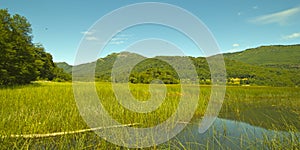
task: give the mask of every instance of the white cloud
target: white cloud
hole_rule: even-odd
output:
[[[296,33],[294,33],[289,35],[283,36],[283,39],[292,39],[299,38],[300,36],[300,32]]]
[[[233,47],[239,47],[240,45],[236,43],[231,46]]]
[[[117,45],[122,44],[126,42],[126,40],[127,40],[133,35],[127,34],[120,34],[116,35],[116,36],[112,38],[108,44],[115,45]]]
[[[80,32],[83,34],[89,36],[87,35],[92,35],[96,32],[92,31],[83,31],[85,32]]]
[[[258,6],[253,6],[252,9],[258,9]]]
[[[261,16],[254,18],[250,20],[249,21],[253,23],[263,24],[278,23],[279,25],[283,25],[287,24],[288,19],[293,16],[299,13],[300,11],[300,7],[297,7],[293,8],[278,12]]]
[[[117,38],[112,38],[111,41],[122,41],[120,40],[124,41],[122,40],[128,40],[128,38],[119,38],[115,37]]]
[[[95,33],[95,31],[93,30],[89,31],[80,32],[86,37],[83,39],[90,41],[98,41],[99,39],[94,35]]]
[[[233,45],[232,43],[232,48],[226,51],[228,53],[236,52],[239,51],[240,44],[236,43],[234,43]]]
[[[98,41],[99,39],[95,36],[93,36],[95,32],[96,31],[85,31],[80,33],[82,34],[86,37],[83,39],[90,41]]]
[[[85,40],[92,41],[96,41],[100,40],[96,37],[92,36],[89,36],[85,37]]]

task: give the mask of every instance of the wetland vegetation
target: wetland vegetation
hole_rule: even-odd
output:
[[[5,88],[0,89],[1,108],[0,112],[1,118],[0,123],[1,143],[1,147],[8,148],[41,148],[45,147],[50,148],[116,148],[122,149],[122,148],[105,141],[92,132],[62,135],[53,137],[35,138],[10,137],[10,135],[33,134],[43,134],[68,131],[74,131],[89,128],[81,117],[75,102],[71,83],[37,82],[30,85]],[[299,115],[300,111],[299,102],[300,97],[299,92],[299,88],[281,87],[246,87],[228,86],[223,106],[220,112],[219,118],[224,118],[230,120],[235,120],[247,123],[251,125],[275,131],[298,132],[300,128]],[[149,113],[136,113],[125,109],[117,102],[112,90],[111,83],[95,83],[99,97],[105,97],[101,102],[112,117],[123,124],[138,123],[140,127],[147,127],[156,125],[166,120],[174,111],[177,107],[181,93],[179,85],[166,85],[167,91],[165,100],[162,104],[156,111]],[[199,124],[199,120],[204,115],[206,106],[210,96],[210,86],[197,86],[201,92],[197,109],[191,122]],[[149,85],[145,84],[130,84],[131,93],[138,99],[143,100],[149,98]],[[184,132],[171,140],[167,143],[159,146],[166,147],[180,146],[178,143],[185,145],[190,142],[196,142],[199,140],[191,138],[189,140],[177,141]],[[267,147],[273,148],[273,146],[282,147],[287,145],[276,138],[274,139],[262,139],[261,143]],[[283,138],[286,140],[290,139],[291,144],[291,148],[299,147],[299,134],[291,139],[289,137]],[[253,139],[247,139],[240,137],[235,137],[250,143]],[[217,143],[219,139],[214,133],[212,137]],[[193,130],[192,136],[200,134]],[[208,146],[213,146],[209,143]]]

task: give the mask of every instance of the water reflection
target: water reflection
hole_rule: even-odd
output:
[[[198,149],[204,148],[215,149],[221,149],[225,148],[234,149],[244,149],[261,148],[268,149],[269,143],[265,143],[274,141],[279,142],[285,142],[285,140],[295,140],[296,142],[300,142],[300,134],[298,133],[279,131],[269,130],[259,127],[251,125],[247,123],[218,118],[217,118],[211,127],[207,131],[202,134],[198,132],[200,119],[192,123],[187,125],[185,129],[171,141],[171,145],[175,148]]]

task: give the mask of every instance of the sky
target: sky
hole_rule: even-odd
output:
[[[139,54],[138,49],[150,49],[139,52],[150,57],[157,55],[178,54],[182,52],[177,51],[173,52],[174,46],[182,50],[185,55],[196,56],[196,57],[204,55],[203,49],[199,48],[191,38],[180,31],[170,27],[158,24],[151,24],[147,23],[131,26],[115,33],[109,41],[101,41],[101,34],[94,34],[100,30],[103,32],[109,30],[105,28],[94,28],[101,19],[119,8],[138,3],[146,2],[150,1],[125,0],[91,0],[87,1],[61,0],[44,1],[36,0],[27,1],[5,0],[0,0],[0,9],[7,9],[12,14],[19,14],[26,17],[32,26],[33,42],[42,44],[45,48],[47,52],[51,53],[55,62],[66,62],[70,64],[74,64],[75,58],[79,49],[85,44],[87,49],[91,46],[88,42],[94,42],[103,43],[102,47],[98,46],[99,53],[94,57],[103,57],[112,52],[129,51],[135,51]],[[216,41],[221,52],[232,52],[239,51],[264,45],[279,45],[300,44],[300,1],[292,0],[231,0],[222,1],[218,0],[203,1],[195,0],[186,1],[180,0],[163,0],[159,1],[151,1],[169,4],[182,8],[200,20],[210,32]],[[122,19],[113,20],[114,25],[129,18],[124,12]],[[175,13],[171,18],[180,22],[185,20]],[[136,14],[149,15],[140,10],[134,10]]]

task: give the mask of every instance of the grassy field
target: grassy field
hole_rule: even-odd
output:
[[[282,130],[287,131],[292,129],[296,130],[300,130],[300,88],[273,87],[227,87],[226,95],[222,109],[219,117],[243,121],[249,123],[253,125],[260,126],[269,129],[278,130]]]
[[[38,149],[43,148],[49,149],[56,148],[62,148],[89,149],[93,148],[108,149],[114,148],[119,149],[123,149],[110,143],[102,139],[92,132],[41,138],[22,138],[10,137],[10,135],[23,134],[40,134],[87,129],[88,127],[81,117],[76,105],[73,94],[72,83],[37,82],[30,85],[6,88],[0,89],[0,137],[0,147],[5,148],[27,149],[28,148]],[[268,129],[290,131],[299,131],[300,127],[300,88],[294,88],[256,87],[243,87],[233,86],[227,88],[224,103],[220,113],[219,117],[246,122],[254,125],[263,127]],[[158,109],[150,113],[136,113],[122,107],[116,99],[112,90],[110,83],[97,83],[96,86],[98,95],[102,104],[113,118],[123,124],[139,123],[139,127],[149,127],[154,126],[164,121],[172,115],[178,106],[180,98],[182,95],[179,85],[167,85],[166,99]],[[201,92],[197,109],[193,119],[203,116],[210,96],[210,86],[200,86]],[[130,84],[131,93],[139,100],[147,100],[150,96],[148,85],[136,84],[138,85]],[[272,145],[272,141],[266,141],[266,145]],[[299,147],[299,143],[292,143]],[[199,87],[190,87],[194,89]]]

